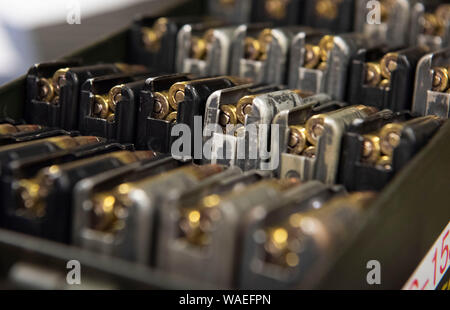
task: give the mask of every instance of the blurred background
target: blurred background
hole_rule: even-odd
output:
[[[158,14],[163,10],[178,4],[181,0],[167,0],[163,1],[145,0],[42,0],[38,1],[22,0],[0,0],[0,84],[3,84],[25,73],[32,64],[43,61],[53,60],[69,53],[79,48],[94,42],[105,36],[126,26],[138,15],[147,14]]]

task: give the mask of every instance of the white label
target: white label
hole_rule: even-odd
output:
[[[450,264],[450,222],[443,231],[432,247],[416,269],[413,274],[404,286],[402,290],[435,290],[443,276],[449,268]]]

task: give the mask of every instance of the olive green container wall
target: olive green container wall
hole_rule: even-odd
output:
[[[328,289],[398,289],[402,287],[449,221],[450,215],[450,123],[446,122],[442,128],[430,142],[394,179],[380,194],[377,200],[369,209],[370,214],[364,227],[350,245],[336,254],[335,261],[327,275],[314,287]],[[137,266],[117,259],[107,258],[86,251],[6,231],[0,229],[0,253],[8,253],[8,255],[0,255],[0,277],[16,260],[25,260],[66,270],[64,263],[69,259],[78,259],[90,275],[103,279],[124,288],[210,288],[206,284],[163,274],[143,266]],[[66,58],[81,58],[85,63],[126,61],[128,30],[124,29],[101,40],[94,44],[74,53]],[[0,87],[0,117],[21,118],[25,99],[25,76]],[[184,15],[201,13],[204,8],[204,1],[179,1],[184,3],[166,15]],[[366,265],[369,260],[378,260],[381,265],[381,285],[371,285],[366,282],[367,269]]]
[[[399,289],[404,285],[449,222],[450,217],[450,122],[447,121],[424,149],[386,186],[370,209],[370,214],[363,230],[339,258],[329,274],[321,283],[320,288],[365,289]],[[376,260],[380,262],[381,268],[381,285],[368,285],[366,278],[368,271],[366,265],[369,260]]]

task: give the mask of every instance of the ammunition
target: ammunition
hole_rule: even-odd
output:
[[[151,27],[142,27],[141,31],[142,33],[142,42],[143,42],[146,49],[152,52],[157,52],[160,48],[160,39],[159,37]]]
[[[309,158],[315,158],[316,156],[317,150],[316,146],[311,146],[307,147],[303,152],[302,155]]]
[[[51,80],[44,78],[40,78],[37,83],[38,89],[38,100],[46,101],[50,101],[53,97],[55,93],[54,90],[53,84]]]
[[[111,115],[115,112],[117,104],[121,99],[122,97],[121,91],[124,86],[122,83],[121,85],[117,85],[111,88],[107,94],[98,94],[94,96],[94,101],[92,114],[93,116],[105,119],[111,119]]]
[[[405,34],[412,29],[408,29],[411,17],[408,12],[410,12],[412,4],[408,3],[408,1],[400,0],[383,0],[377,1],[379,5],[379,10],[377,14],[377,18],[382,26],[371,29],[371,27],[367,25],[366,19],[361,17],[366,16],[368,9],[368,0],[364,0],[360,1],[356,1],[357,8],[354,16],[359,16],[362,18],[357,18],[354,28],[355,31],[364,33],[370,41],[370,44],[375,43],[384,45],[389,48],[399,48],[408,45]]]
[[[132,64],[122,63],[114,63],[114,65],[117,69],[123,73],[128,74],[146,73],[148,72],[148,68],[143,65]]]
[[[125,227],[125,220],[128,215],[128,209],[134,206],[133,200],[129,194],[135,191],[142,191],[139,184],[143,184],[147,182],[158,182],[158,177],[153,176],[147,179],[131,183],[122,183],[110,191],[98,193],[92,199],[94,207],[90,210],[92,214],[91,219],[90,228],[100,231],[110,233],[115,233],[121,230]],[[223,167],[216,165],[209,165],[199,166],[189,165],[189,166],[178,168],[167,173],[166,176],[170,177],[171,174],[175,175],[181,172],[198,180],[202,180],[208,177],[223,171]],[[198,222],[200,218],[199,212],[194,210],[187,216],[192,223]]]
[[[390,1],[380,1],[380,21],[383,23],[387,21],[389,17],[389,10],[391,5]]]
[[[0,124],[0,135],[8,135],[6,134],[16,133],[18,131],[16,127],[16,126],[9,124]]]
[[[289,227],[290,225],[275,227],[270,227],[265,230],[266,240],[264,247],[267,254],[266,259],[270,263],[279,265],[283,267],[291,268],[295,267],[300,263],[300,259],[298,253],[299,242],[295,242],[295,232],[292,230],[298,228],[298,223],[301,223],[302,215],[297,213],[290,216],[290,221],[293,221],[294,227]]]
[[[396,70],[398,64],[397,62],[399,57],[398,53],[392,52],[387,54],[381,59],[380,63],[381,69],[381,75],[386,79],[390,79],[391,75],[392,72]]]
[[[183,94],[185,97],[184,101],[179,103],[179,107],[184,106],[183,113],[177,115],[177,122],[187,125],[193,131],[195,126],[194,121],[196,115],[200,115],[204,116],[207,103],[210,96],[217,91],[220,90],[233,87],[239,85],[238,80],[233,77],[227,76],[219,76],[219,77],[200,79],[188,82],[184,88]],[[220,112],[219,105],[215,111],[215,122],[218,121],[216,118]],[[191,136],[192,144],[195,136]],[[176,83],[170,88],[173,89]],[[190,150],[194,153],[194,148]],[[234,104],[235,101],[231,103]]]
[[[266,12],[269,17],[280,20],[285,18],[287,13],[287,6],[290,1],[291,0],[265,0],[265,6],[264,4],[265,10]]]
[[[279,85],[256,86],[256,87],[247,84],[229,88],[225,88],[217,91],[208,98],[205,110],[205,127],[215,124],[214,126],[220,125],[223,134],[227,135],[226,142],[215,140],[211,146],[212,157],[208,161],[228,165],[232,161],[239,161],[236,165],[244,165],[245,160],[247,167],[256,164],[256,161],[241,159],[237,159],[234,155],[242,149],[243,144],[236,141],[242,141],[240,134],[245,132],[243,123],[250,121],[253,123],[260,123],[262,120],[258,117],[261,115],[269,115],[277,108],[275,104],[279,102],[279,98],[276,93],[272,100],[263,96],[269,92],[275,92],[281,89]],[[231,153],[230,159],[220,158],[219,153],[222,149],[218,147],[221,143],[226,143],[225,149],[230,147]],[[285,103],[289,104],[289,100],[300,100],[293,90],[286,90],[287,95]],[[260,105],[252,113],[252,101],[256,96],[260,96]],[[214,136],[214,134],[205,134],[203,141],[205,144],[209,136]],[[249,112],[252,117],[247,121],[245,117]],[[270,115],[263,121],[269,122]],[[234,136],[238,139],[233,139],[229,136]],[[237,114],[240,109],[241,115]],[[262,136],[269,135],[263,133]],[[233,126],[226,126],[229,124]]]
[[[74,148],[85,145],[93,144],[97,143],[101,141],[98,137],[94,136],[79,136],[75,137],[67,136],[61,136],[57,137],[47,138],[46,140],[51,142],[55,145],[59,147],[60,149],[64,149],[66,150]]]
[[[47,82],[40,87],[40,89],[35,90],[42,95],[34,95],[37,97],[44,97],[50,105],[46,106],[40,105],[30,102],[33,108],[26,111],[27,115],[26,120],[31,123],[37,123],[52,127],[59,127],[65,130],[73,130],[78,129],[82,131],[85,128],[77,128],[87,126],[84,120],[80,126],[79,121],[89,117],[99,118],[108,116],[104,105],[110,102],[107,97],[108,94],[97,94],[105,97],[103,98],[94,98],[94,95],[83,98],[86,92],[81,89],[83,84],[89,79],[112,74],[122,73],[127,75],[141,73],[147,73],[148,69],[140,65],[130,65],[118,63],[112,64],[102,64],[77,67],[70,63],[62,63],[48,81],[52,84],[53,90],[51,92]],[[59,108],[55,110],[54,106]],[[95,123],[99,120],[93,120]],[[82,113],[87,115],[80,115]]]
[[[437,7],[435,11],[435,14],[440,23],[445,23],[450,17],[450,4],[442,4]]]
[[[442,4],[435,10],[435,14],[437,21],[438,25],[438,29],[437,33],[440,37],[444,35],[445,28],[447,24],[450,19],[450,5],[448,4]]]
[[[264,229],[265,238],[261,238],[263,241],[265,253],[263,259],[271,264],[286,268],[292,268],[296,267],[300,264],[309,264],[305,267],[305,271],[309,271],[318,260],[334,253],[333,249],[339,248],[344,240],[343,236],[347,236],[350,232],[350,228],[363,214],[365,210],[375,198],[375,194],[371,192],[357,192],[349,195],[344,195],[334,198],[329,201],[321,208],[299,213],[294,213],[285,220],[275,226],[270,226]]]
[[[92,199],[93,203],[93,215],[91,219],[90,227],[95,230],[114,234],[121,230],[126,226],[124,221],[128,215],[129,204],[127,204],[126,196],[130,189],[130,185],[126,183],[119,185],[116,195],[119,195],[118,200],[114,195],[104,194],[95,195]]]
[[[391,170],[392,168],[392,157],[385,155],[383,157],[382,155],[376,163],[376,166],[380,167],[387,170]]]
[[[253,99],[257,96],[254,95],[249,95],[241,98],[238,102],[236,106],[236,111],[237,117],[240,123],[245,124],[245,121],[246,115],[250,114],[252,110]]]
[[[113,112],[115,112],[116,107],[117,103],[121,100],[122,96],[122,89],[124,86],[122,83],[121,85],[117,85],[111,88],[109,92],[108,93],[108,105],[109,109]]]
[[[308,119],[305,125],[306,129],[306,135],[307,139],[312,145],[316,145],[318,141],[318,138],[323,134],[324,128],[324,118],[327,116],[323,114],[316,114],[318,115],[314,115]]]
[[[246,59],[262,61],[267,58],[268,48],[272,40],[272,34],[271,29],[263,29],[259,34],[257,39],[250,37],[245,37],[244,48],[244,56]]]
[[[53,105],[58,105],[59,103],[60,96],[59,98],[59,96],[55,96],[51,99],[50,104]]]
[[[290,265],[294,265],[290,267],[293,267],[298,264],[298,256],[290,251],[285,255],[283,252],[287,249],[288,245],[288,241],[289,235],[288,231],[283,227],[274,227],[266,229],[266,236],[268,236],[266,243],[264,247],[267,252],[271,254],[271,256],[281,258],[282,263],[283,265],[289,261]],[[287,259],[291,253],[296,256],[289,259]]]
[[[34,218],[40,218],[44,216],[46,211],[45,204],[40,198],[40,194],[41,186],[36,181],[32,180],[25,179],[21,179],[18,184],[17,196],[19,203],[17,212],[19,216],[26,216]]]
[[[171,86],[168,92],[168,97],[169,103],[172,108],[172,109],[176,111],[178,107],[178,103],[182,102],[184,100],[185,92],[185,87],[188,82],[177,82]]]
[[[251,78],[247,78],[238,76],[230,76],[226,75],[228,76],[220,76],[223,78],[227,79],[233,83],[233,84],[238,85],[245,84],[249,84],[254,82]],[[209,79],[204,79],[207,80]]]
[[[236,5],[236,0],[219,0],[220,4],[224,7],[230,8],[234,7],[235,3]]]
[[[92,113],[93,116],[101,118],[105,118],[108,117],[110,104],[109,103],[109,99],[107,95],[95,95],[94,97],[94,101]]]
[[[388,79],[385,79],[381,80],[381,81],[378,86],[381,88],[389,88],[390,86],[390,80]]]
[[[320,62],[320,63],[317,68],[318,70],[325,71],[327,67],[327,62]]]
[[[381,151],[386,155],[392,156],[394,149],[399,145],[403,128],[404,126],[399,123],[391,123],[386,125],[381,129],[380,134],[380,143]]]
[[[161,47],[161,39],[163,35],[167,32],[167,26],[168,22],[167,18],[162,17],[157,19],[154,23],[152,27],[143,27],[141,31],[142,31],[142,40],[145,46],[149,51],[153,52],[157,52]]]
[[[42,128],[42,126],[38,125],[15,125],[9,124],[5,123],[7,124],[0,124],[0,135],[12,134],[20,132],[29,132],[38,130]]]
[[[252,37],[246,37],[245,40],[244,57],[247,59],[254,60],[258,60],[261,54],[261,45],[259,41]]]
[[[228,287],[237,275],[232,270],[239,266],[239,262],[244,253],[240,252],[244,243],[238,241],[248,237],[252,238],[253,234],[247,234],[249,231],[248,226],[254,227],[274,213],[270,212],[278,207],[279,200],[286,196],[290,198],[292,192],[297,192],[300,182],[292,179],[278,180],[272,178],[260,181],[254,180],[246,184],[234,184],[244,186],[229,186],[225,191],[209,193],[196,199],[191,195],[166,208],[162,208],[162,230],[167,233],[159,235],[158,242],[162,247],[158,246],[157,261],[156,265],[163,270],[169,270],[181,275],[193,277],[199,280],[221,286]],[[262,211],[261,215],[256,218],[252,216],[257,211]],[[170,246],[175,242],[181,246],[175,248]],[[218,264],[222,266],[220,270],[216,268]],[[252,217],[247,219],[246,214]],[[230,229],[232,226],[239,229]],[[217,272],[212,272],[215,268]]]
[[[41,171],[35,178],[27,179],[20,179],[17,186],[16,196],[19,203],[18,216],[35,217],[39,218],[45,215],[46,208],[45,199],[54,178],[58,177],[60,169],[58,165],[54,165]],[[67,150],[90,144],[94,144],[100,141],[98,137],[90,136],[80,136],[78,137],[62,136],[45,139],[55,145],[60,149]]]
[[[221,21],[208,21],[201,23],[183,25],[178,32],[177,37],[178,42],[185,42],[176,48],[175,67],[177,72],[187,72],[202,76],[215,76],[227,74],[229,70],[230,50],[237,25],[235,26],[225,24]]]
[[[156,153],[149,151],[139,151],[135,152],[125,151],[121,151],[99,156],[61,165],[53,165],[47,168],[42,169],[34,178],[28,179],[23,179],[19,180],[18,187],[16,193],[18,204],[17,212],[19,216],[30,217],[35,217],[39,218],[45,216],[47,204],[46,201],[47,197],[52,189],[53,181],[58,178],[64,170],[69,169],[69,170],[86,163],[107,158],[116,158],[123,164],[129,164],[141,160],[154,157]],[[84,137],[84,142],[91,140],[96,137]],[[79,139],[78,141],[83,141],[83,139]]]
[[[226,209],[232,211],[236,205],[232,199],[242,197],[234,194],[246,192],[247,187],[252,185],[269,176],[255,171],[241,175],[238,168],[232,168],[215,176],[204,186],[200,184],[194,191],[184,192],[175,203],[171,203],[161,209],[160,230],[166,233],[158,235],[157,259],[156,266],[162,270],[170,270],[176,273],[180,270],[184,277],[187,273],[198,278],[197,270],[202,270],[200,276],[205,275],[207,278],[210,272],[204,272],[203,266],[209,268],[213,267],[210,262],[221,255],[216,246],[223,247],[222,237],[228,233],[235,234],[235,229],[226,229],[240,223],[235,220],[241,218],[239,213],[232,217],[232,222],[229,222],[229,213],[223,210],[223,202],[228,203]],[[242,196],[254,202],[253,196],[260,201],[265,202],[260,192],[267,188],[271,193],[271,188],[265,186],[252,196],[251,192]],[[229,244],[226,248],[227,255],[234,250],[234,244]],[[181,260],[188,265],[193,264],[191,269],[176,263]],[[205,253],[205,250],[213,255],[189,255],[196,253]],[[175,248],[170,246],[174,241],[182,246]],[[225,263],[231,266],[232,260],[225,259]],[[242,201],[240,210],[244,206]],[[188,272],[183,274],[182,269]],[[221,267],[221,272],[226,273]],[[222,232],[223,227],[226,231]],[[252,205],[244,205],[250,207]]]
[[[212,165],[196,166],[192,165],[180,166],[171,159],[171,163],[151,165],[152,167],[166,171],[161,174],[152,172],[148,175],[141,174],[136,178],[112,187],[108,187],[103,191],[95,191],[93,186],[77,206],[77,214],[74,227],[75,243],[98,252],[105,253],[142,264],[150,264],[156,254],[159,254],[160,242],[160,234],[154,235],[154,229],[166,231],[161,213],[176,202],[171,200],[167,206],[163,205],[169,196],[164,193],[168,190],[177,196],[176,203],[180,201],[185,205],[193,206],[182,210],[177,208],[172,214],[175,218],[173,227],[177,233],[176,239],[182,239],[186,233],[193,242],[201,220],[201,229],[208,229],[205,216],[209,213],[205,210],[200,216],[200,208],[209,206],[205,197],[205,206],[198,204],[191,203],[182,198],[189,190],[208,187],[221,181],[222,177],[241,172],[237,170],[225,170],[219,166]],[[179,217],[177,212],[191,209],[186,214],[187,225],[186,232],[178,227]],[[90,236],[83,236],[83,231],[89,231],[105,238],[90,238]],[[210,177],[214,179],[210,182],[210,178],[204,185],[203,180]],[[124,240],[132,240],[131,244]],[[163,168],[170,168],[169,172]],[[87,207],[82,206],[87,202]],[[157,241],[158,246],[154,247]]]
[[[115,121],[115,115],[114,113],[110,113],[106,118],[107,122],[112,123]]]
[[[114,157],[120,160],[122,163],[127,164],[135,162],[146,159],[149,159],[155,157],[155,153],[152,151],[133,151],[135,152],[127,151],[120,151],[112,153],[105,155],[102,156],[106,158],[109,157]],[[94,156],[93,160],[97,159]]]
[[[55,94],[58,95],[60,94],[60,90],[61,86],[63,86],[64,83],[66,78],[65,76],[66,72],[71,68],[64,68],[57,70],[54,74],[51,80],[52,82]]]
[[[315,93],[310,91],[306,91],[297,89],[293,89],[292,91],[302,98],[305,98],[310,97],[314,95],[315,95]]]
[[[323,134],[325,118],[327,117],[328,113],[323,114],[318,114],[314,115],[308,119],[305,126],[306,128],[306,135],[309,142],[313,145],[317,145],[319,137]],[[356,105],[358,106],[353,106],[345,108],[331,112],[332,113],[337,113],[340,111],[351,108],[352,109],[356,109],[363,112],[365,114],[369,115],[377,112],[378,110],[376,108],[363,105]]]
[[[207,54],[207,45],[206,41],[202,38],[196,36],[192,36],[191,41],[190,58],[199,59],[205,59],[205,58]]]
[[[229,72],[233,75],[251,78],[255,84],[284,84],[284,80],[286,76],[287,66],[289,55],[288,51],[293,37],[296,33],[296,29],[284,27],[265,28],[257,32],[256,29],[262,25],[257,24],[247,27],[238,27],[235,32],[236,37],[245,38],[245,49],[241,46],[244,44],[233,44],[230,51],[231,55],[230,66]],[[302,63],[305,57],[303,48],[297,60]],[[258,14],[267,15],[259,9],[258,9]],[[270,75],[265,71],[270,70]],[[290,11],[290,15],[295,14]]]
[[[370,106],[362,105],[356,105],[358,106],[353,106],[357,109],[361,111],[367,115],[370,115],[378,112],[378,109],[374,107]]]
[[[448,88],[449,84],[449,76],[447,68],[441,67],[435,67],[434,66],[433,71],[432,90],[434,91],[443,92]]]
[[[258,40],[260,43],[260,48],[261,54],[259,58],[259,60],[265,60],[267,57],[268,50],[273,38],[272,35],[272,30],[267,28],[267,29],[262,30],[258,36]]]
[[[204,40],[206,44],[206,49],[208,53],[210,49],[211,51],[211,46],[213,43],[215,39],[214,29],[210,29],[206,31],[203,36],[203,40]]]
[[[154,95],[155,99],[153,108],[152,117],[158,119],[163,119],[169,114],[170,110],[169,98],[168,91],[163,91],[159,92],[155,92]]]
[[[320,60],[314,71],[304,67],[305,52],[306,46],[305,40],[299,37],[295,37],[292,43],[290,58],[288,84],[289,88],[297,88],[312,91],[316,93],[326,93],[336,100],[344,100],[348,92],[352,91],[347,84],[354,79],[349,79],[349,76],[352,71],[350,67],[346,65],[342,66],[337,64],[353,64],[354,60],[350,60],[362,49],[368,48],[367,41],[365,37],[359,33],[348,33],[337,36],[331,35],[320,35],[318,45],[320,49]],[[364,71],[358,77],[359,78],[364,78]],[[337,21],[329,21],[334,24]],[[317,38],[317,34],[313,35]],[[365,69],[362,65],[361,69]]]
[[[211,242],[209,233],[213,231],[214,224],[221,219],[221,212],[216,208],[219,204],[221,200],[220,196],[216,194],[211,195],[205,196],[197,206],[193,208],[184,208],[180,210],[181,216],[178,224],[183,234],[184,238],[190,243],[197,246],[206,246]]]
[[[305,127],[297,125],[292,125],[294,126],[289,126],[290,130],[290,136],[288,141],[289,153],[297,154],[301,154],[306,147],[307,144],[306,131]]]
[[[167,121],[170,123],[175,123],[177,119],[177,112],[175,111],[170,113],[169,113],[165,119]]]
[[[308,44],[306,44],[305,49],[305,53],[304,66],[305,68],[309,68],[311,69],[316,68],[320,61],[321,57],[321,49],[319,46]]]
[[[153,26],[154,31],[160,36],[167,31],[167,26],[168,22],[167,18],[161,17],[156,20]]]
[[[11,151],[17,149],[25,148],[48,143],[48,142],[52,144],[51,149],[55,149],[55,148],[67,150],[83,145],[88,144],[92,144],[100,141],[99,137],[91,136],[83,136],[73,137],[66,135],[58,136],[18,143],[9,145],[1,146],[0,151]],[[48,150],[48,146],[46,149]]]
[[[229,124],[236,125],[237,123],[237,114],[236,110],[237,110],[236,106],[227,104],[223,105],[220,105],[219,123],[222,127],[226,127]]]
[[[380,83],[381,79],[381,69],[380,64],[371,62],[373,63],[366,63],[365,68],[365,84],[369,85],[370,86],[376,86]]]
[[[330,51],[334,48],[334,37],[330,35],[325,35],[319,42],[320,52],[320,56],[322,61],[326,62],[328,59],[328,55]]]
[[[29,132],[38,130],[43,128],[42,126],[33,124],[25,124],[23,125],[17,125],[15,126],[18,132]],[[1,124],[0,126],[1,128]]]
[[[49,142],[52,144],[51,148],[46,147],[45,150],[49,151],[56,148],[60,149],[67,150],[88,144],[93,144],[101,141],[99,138],[94,136],[83,136],[73,137],[66,135],[60,136],[52,137],[30,141],[8,145],[3,146],[0,148],[0,152],[8,151],[12,151],[16,149],[25,148],[31,152],[29,147],[33,147],[39,145]]]
[[[333,0],[317,0],[315,6],[315,10],[318,16],[329,20],[333,20],[337,17],[338,11],[337,2],[339,1]]]
[[[376,163],[377,161],[380,157],[380,138],[378,135],[372,134],[367,134],[363,136],[363,142],[362,157],[364,162],[372,163]]]
[[[421,21],[423,29],[423,33],[427,35],[434,35],[438,32],[439,24],[438,20],[435,15],[436,14],[428,13],[424,13],[424,14]]]

